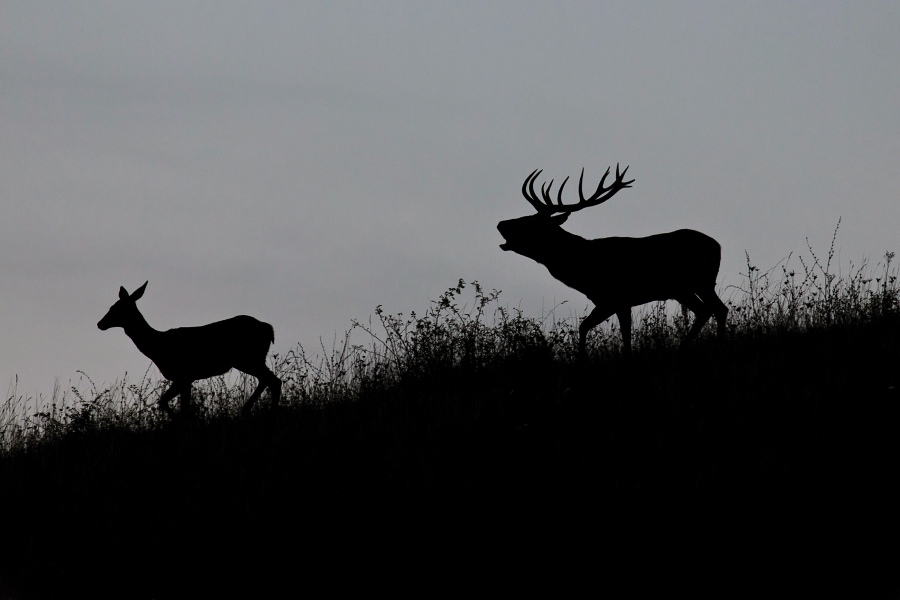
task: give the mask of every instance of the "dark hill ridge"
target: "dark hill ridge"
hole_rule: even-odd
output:
[[[279,593],[294,595],[383,591],[403,596],[491,597],[523,592],[628,597],[683,590],[695,596],[802,595],[853,591],[858,597],[885,597],[897,590],[898,507],[900,312],[895,288],[843,305],[833,295],[830,313],[804,323],[763,319],[746,307],[735,313],[728,339],[719,343],[708,334],[689,347],[677,349],[678,321],[649,311],[635,331],[636,353],[629,361],[618,354],[614,332],[594,335],[588,360],[577,360],[577,335],[563,323],[548,331],[539,323],[498,309],[493,324],[484,324],[485,306],[497,299],[477,288],[476,302],[468,313],[454,303],[462,287],[451,289],[424,317],[378,314],[383,331],[369,349],[355,348],[316,365],[295,354],[276,369],[285,381],[283,404],[276,415],[260,410],[245,419],[236,416],[243,390],[227,391],[214,379],[195,393],[206,409],[194,418],[169,422],[152,412],[127,413],[87,400],[63,419],[45,419],[41,437],[5,450],[0,462],[0,514],[4,514],[0,598],[51,598],[83,593],[98,597],[156,598]]]

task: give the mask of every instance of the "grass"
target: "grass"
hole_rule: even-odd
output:
[[[615,323],[600,327],[590,336],[588,359],[578,360],[576,317],[533,319],[502,305],[498,292],[459,281],[421,314],[389,314],[380,307],[330,350],[312,358],[301,347],[272,361],[284,384],[284,406],[275,414],[259,409],[247,419],[237,416],[249,383],[239,377],[210,379],[194,387],[202,406],[197,418],[171,422],[154,408],[161,384],[148,378],[88,391],[57,390],[46,407],[22,416],[25,401],[12,392],[2,414],[0,597],[56,597],[82,591],[97,596],[145,598],[257,594],[284,589],[294,595],[384,590],[398,595],[483,597],[546,590],[626,597],[671,590],[720,597],[850,591],[863,598],[896,592],[897,489],[900,343],[900,290],[891,252],[874,268],[864,263],[843,278],[832,274],[833,246],[821,261],[812,250],[794,269],[791,257],[764,273],[748,262],[743,285],[721,291],[731,308],[728,339],[717,342],[710,326],[691,347],[678,348],[686,317],[666,303],[644,307],[635,327],[635,354],[624,360]]]

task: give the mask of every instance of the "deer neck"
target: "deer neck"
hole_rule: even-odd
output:
[[[530,257],[544,265],[555,278],[569,286],[585,293],[584,262],[589,253],[590,240],[584,238],[561,229],[547,239],[537,248],[536,255]]]
[[[137,312],[131,320],[124,328],[126,334],[141,352],[155,362],[161,343],[162,332],[152,328],[140,312]]]
[[[553,273],[560,269],[564,269],[574,261],[578,261],[583,251],[583,245],[589,243],[586,239],[557,227],[553,233],[532,247],[529,257],[546,266]]]

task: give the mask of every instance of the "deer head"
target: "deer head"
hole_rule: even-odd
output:
[[[579,203],[572,205],[563,204],[562,195],[568,176],[560,185],[555,204],[550,197],[553,180],[541,186],[541,201],[535,191],[534,183],[543,170],[535,170],[526,179],[522,187],[522,193],[526,200],[537,210],[537,214],[503,221],[498,224],[498,230],[507,241],[499,247],[505,251],[513,251],[539,261],[538,255],[562,233],[561,226],[571,213],[603,203],[622,189],[630,187],[634,180],[624,181],[624,177],[629,167],[620,172],[618,163],[615,180],[609,187],[604,187],[605,181],[610,173],[609,167],[599,183],[597,190],[590,197],[586,198],[583,191],[583,168],[579,181]]]
[[[119,300],[114,304],[110,308],[106,314],[97,324],[100,330],[107,330],[113,327],[125,327],[134,322],[136,316],[140,315],[136,306],[136,301],[142,297],[148,283],[147,281],[130,295],[124,287],[120,287],[119,294]]]

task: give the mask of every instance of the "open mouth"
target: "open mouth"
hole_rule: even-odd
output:
[[[509,244],[507,243],[503,243],[498,246],[503,250],[506,251],[510,250]]]

